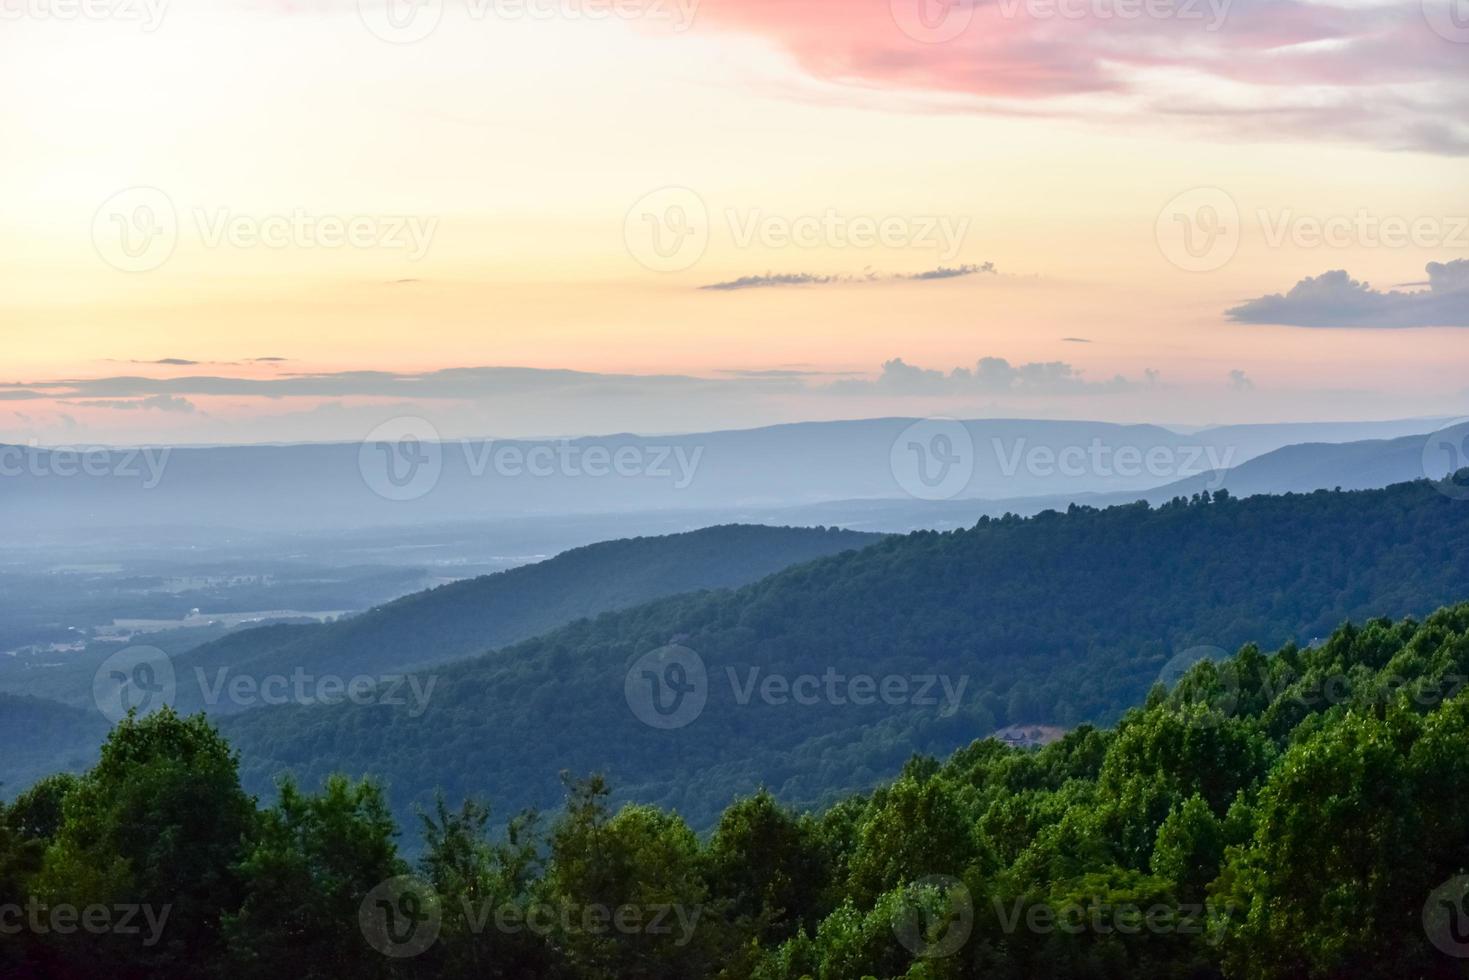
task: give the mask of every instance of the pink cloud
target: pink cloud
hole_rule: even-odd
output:
[[[1455,130],[1458,105],[1469,77],[1469,45],[1452,43],[1430,30],[1418,1],[1383,7],[1348,7],[1281,0],[764,0],[704,0],[698,24],[759,36],[788,52],[805,71],[818,78],[863,86],[1012,100],[1041,109],[1059,96],[1124,96],[1142,110],[1227,118],[1270,112],[1328,130],[1346,106],[1359,115],[1340,137],[1361,140],[1364,117],[1373,142],[1450,152],[1466,138]],[[1423,106],[1375,90],[1385,85],[1420,86],[1434,93]],[[1158,72],[1170,70],[1190,79],[1187,96],[1161,89]],[[1228,82],[1229,102],[1218,94]]]

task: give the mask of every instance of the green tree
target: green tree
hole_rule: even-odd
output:
[[[1427,895],[1421,812],[1417,806],[1407,756],[1420,724],[1412,715],[1393,710],[1383,716],[1349,713],[1290,748],[1260,793],[1256,831],[1248,846],[1234,851],[1220,889],[1221,897],[1234,906],[1226,962],[1233,974],[1251,977],[1285,977],[1311,975],[1404,976],[1404,937],[1409,928],[1416,935],[1410,946],[1418,948],[1421,931],[1416,915]]]
[[[792,935],[802,924],[814,927],[824,913],[822,897],[829,883],[829,863],[817,837],[815,822],[784,809],[767,790],[761,789],[756,795],[734,802],[724,812],[709,843],[707,860],[709,887],[730,902],[729,912],[745,931],[765,942],[778,942]]]
[[[23,839],[49,842],[61,827],[64,799],[77,784],[77,777],[69,773],[61,773],[43,778],[18,796],[4,812],[4,823]]]
[[[1159,829],[1150,864],[1153,872],[1173,882],[1179,897],[1184,901],[1195,902],[1205,899],[1208,884],[1216,877],[1224,856],[1225,836],[1222,821],[1216,817],[1202,796],[1195,794],[1172,810]]]
[[[32,892],[32,880],[42,866],[44,842],[25,838],[10,825],[10,811],[0,806],[0,909],[24,908]],[[37,937],[23,929],[11,934],[12,924],[7,921],[4,940],[0,944],[0,975],[24,976],[26,967],[34,968],[43,951],[37,945]]]
[[[527,812],[510,821],[501,840],[491,841],[487,828],[490,814],[488,806],[473,800],[464,801],[458,811],[451,811],[440,795],[432,813],[420,813],[425,849],[419,863],[423,875],[441,901],[442,929],[431,959],[433,969],[445,975],[493,978],[554,977],[565,975],[564,964],[546,937],[526,928],[542,866],[542,837],[537,814]]]
[[[330,777],[318,795],[303,794],[290,779],[282,780],[277,805],[260,813],[253,843],[236,868],[243,881],[243,900],[227,919],[231,975],[270,978],[289,976],[325,980],[344,976],[373,977],[388,976],[392,962],[383,952],[371,946],[360,921],[365,903],[373,890],[406,874],[409,868],[398,855],[394,839],[397,833],[379,785],[369,780],[354,782],[343,776]]]
[[[613,817],[607,804],[608,786],[600,776],[570,782],[566,812],[552,829],[545,898],[555,916],[554,938],[567,952],[573,970],[585,980],[659,980],[714,975],[731,949],[723,923],[723,909],[714,908],[700,872],[700,847],[696,836],[679,817],[645,806],[626,806]]]
[[[871,904],[882,893],[929,875],[962,876],[978,853],[971,830],[955,789],[946,779],[935,777],[922,779],[909,775],[876,794],[872,802],[870,814],[861,828],[850,866],[850,887],[858,903]]]
[[[72,946],[89,966],[99,970],[140,969],[156,976],[201,976],[222,951],[221,915],[238,904],[242,884],[236,868],[252,824],[254,803],[240,788],[235,754],[202,714],[185,720],[166,708],[145,717],[128,716],[114,728],[102,747],[99,761],[63,797],[61,822],[47,851],[39,888],[52,903],[142,905],[164,919],[161,939],[149,947],[141,937],[110,932],[104,935],[79,934]]]

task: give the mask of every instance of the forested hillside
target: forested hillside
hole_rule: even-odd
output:
[[[335,671],[347,676],[393,672],[467,657],[518,642],[576,620],[678,593],[743,585],[790,566],[875,542],[880,536],[836,529],[726,525],[680,534],[615,540],[574,549],[540,562],[410,595],[337,623],[276,626],[243,631],[175,658],[180,681],[178,708],[230,711],[228,698],[208,706],[200,690],[195,669],[257,675],[289,674],[300,666],[318,674]]]
[[[39,923],[57,907],[100,909],[105,929],[18,929],[0,947],[0,974],[61,977],[401,978],[428,977],[564,980],[791,980],[1055,978],[1382,978],[1463,976],[1469,840],[1462,802],[1469,791],[1469,603],[1414,621],[1346,625],[1314,648],[1288,645],[1269,657],[1251,644],[1226,663],[1198,662],[1170,692],[1159,685],[1111,731],[1084,725],[1049,747],[1031,752],[980,740],[940,762],[915,756],[892,783],[819,812],[794,813],[763,792],[729,802],[710,835],[696,835],[679,815],[640,804],[613,810],[603,778],[568,779],[563,810],[549,823],[529,814],[491,821],[483,802],[431,806],[406,832],[424,844],[416,863],[403,859],[379,788],[337,777],[318,789],[287,786],[265,810],[241,791],[233,754],[203,716],[185,721],[167,710],[117,727],[90,773],[45,781],[0,814],[0,906],[41,909]],[[557,760],[540,746],[501,744],[551,767]],[[129,933],[112,918],[132,908]]]
[[[991,520],[954,533],[921,532],[799,566],[738,590],[676,597],[575,624],[473,661],[438,668],[427,710],[387,704],[270,708],[227,719],[224,731],[242,751],[247,787],[264,793],[282,770],[313,782],[334,771],[383,776],[397,813],[443,789],[452,797],[486,793],[513,808],[555,805],[559,791],[545,758],[574,771],[605,771],[624,797],[675,808],[699,828],[712,822],[724,800],[766,784],[785,802],[819,803],[890,777],[913,751],[942,755],[1009,722],[1108,723],[1139,701],[1175,658],[1197,656],[1199,647],[1233,649],[1252,639],[1268,645],[1311,641],[1345,621],[1426,613],[1469,593],[1469,508],[1447,488],[1422,481],[1381,490],[1240,499],[1202,496],[1150,509],[1145,505]],[[671,727],[639,710],[632,697],[650,692],[656,700],[680,684],[703,706]]]
[[[617,540],[570,550],[544,561],[411,595],[346,620],[328,624],[286,625],[246,629],[185,652],[166,634],[146,637],[168,654],[177,685],[171,703],[182,712],[230,713],[259,702],[228,697],[228,684],[243,676],[259,684],[262,678],[380,676],[488,651],[584,617],[677,593],[745,584],[791,565],[867,545],[880,536],[836,529],[729,525],[678,534]],[[107,723],[94,704],[93,678],[104,652],[35,673],[35,688],[47,695],[41,699],[0,694],[0,732],[13,732],[0,756],[0,799],[9,798],[45,773],[89,765]]]
[[[108,730],[108,724],[101,714],[34,697],[0,693],[0,756],[0,801],[37,780],[58,770],[79,768],[89,763],[95,753],[95,747]]]

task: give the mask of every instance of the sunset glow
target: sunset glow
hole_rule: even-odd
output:
[[[1441,415],[1469,409],[1463,370],[1469,314],[1469,142],[1461,109],[1469,87],[1469,48],[1431,4],[1223,3],[952,4],[630,0],[621,4],[432,2],[399,10],[347,4],[101,3],[101,16],[65,17],[65,4],[5,0],[0,76],[14,96],[0,105],[11,197],[0,256],[10,273],[0,305],[8,369],[0,386],[0,440],[230,441],[359,438],[388,403],[448,416],[448,429],[512,434],[731,427],[789,419],[942,413],[1208,422]],[[1295,313],[1227,313],[1336,269],[1380,292],[1436,293],[1432,304],[1301,326]],[[986,359],[1063,364],[1088,383],[1064,390],[933,391],[894,382],[888,361],[945,372]],[[342,385],[343,372],[411,373],[506,367],[577,371],[625,396],[592,412],[554,375],[511,387],[493,378],[476,387]],[[873,379],[859,394],[831,389],[836,378]],[[683,375],[676,393],[646,376]]]

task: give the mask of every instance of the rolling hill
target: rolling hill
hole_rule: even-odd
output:
[[[730,525],[671,535],[614,540],[574,549],[540,562],[410,595],[353,617],[326,624],[280,625],[242,631],[175,657],[179,710],[235,711],[228,698],[208,705],[197,681],[199,669],[210,675],[226,667],[231,675],[289,674],[301,667],[316,674],[378,675],[425,667],[478,654],[530,638],[576,620],[683,592],[741,586],[795,564],[872,544],[879,536],[835,529]]]
[[[55,772],[66,770],[75,771],[91,763],[100,742],[106,736],[109,726],[100,714],[39,698],[0,693],[0,741],[5,747],[0,769],[0,799],[8,799],[35,781]]]
[[[792,568],[737,590],[678,596],[577,623],[492,654],[433,670],[436,689],[424,712],[386,704],[268,708],[224,719],[225,732],[241,749],[250,787],[261,792],[284,769],[313,781],[332,771],[385,776],[400,812],[442,787],[450,797],[483,793],[501,810],[554,804],[557,769],[606,772],[624,795],[678,809],[699,825],[711,819],[721,801],[764,784],[791,801],[816,802],[876,783],[915,751],[941,755],[1006,723],[1109,721],[1141,698],[1173,658],[1193,649],[1229,650],[1244,642],[1308,642],[1350,619],[1422,614],[1469,594],[1469,503],[1455,497],[1466,487],[1416,482],[1379,490],[1248,498],[1216,497],[993,520],[953,533],[920,532]]]
[[[578,619],[681,592],[743,585],[789,566],[872,543],[878,536],[834,529],[725,526],[678,534],[611,541],[574,549],[544,561],[418,593],[335,623],[268,626],[243,630],[191,649],[178,649],[171,633],[148,637],[170,660],[177,683],[173,705],[185,712],[227,713],[262,703],[262,697],[231,698],[228,685],[243,676],[258,685],[271,676],[380,676],[477,654],[527,638]],[[20,689],[0,694],[0,722],[15,734],[0,762],[0,793],[24,787],[32,778],[56,769],[74,769],[90,761],[107,726],[93,704],[93,675],[110,648],[103,647],[86,658],[44,671],[8,675],[6,682]]]

